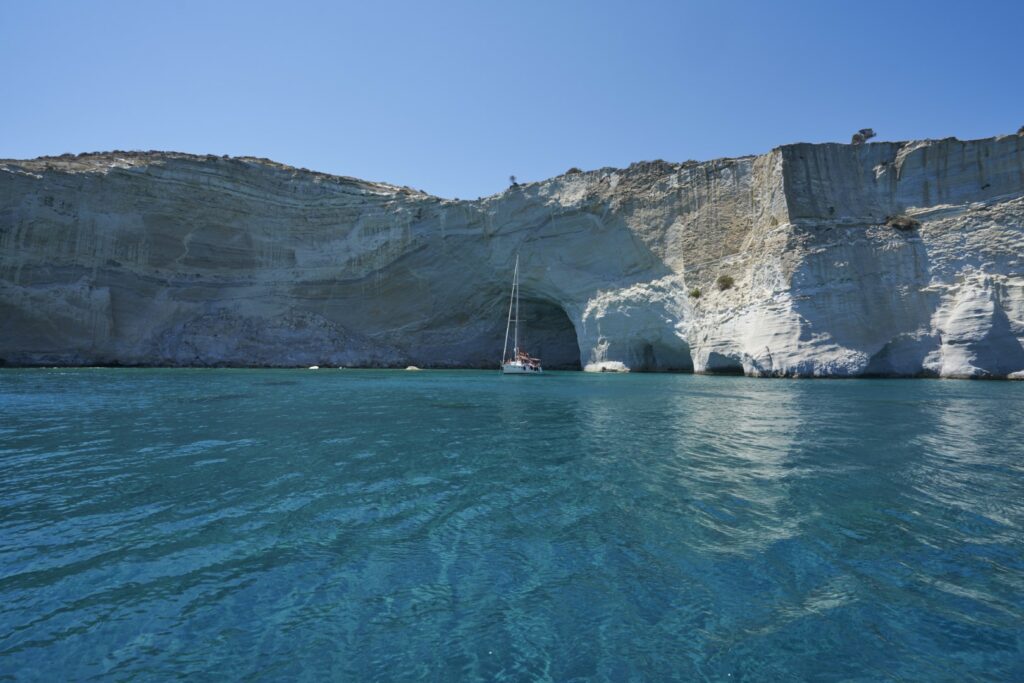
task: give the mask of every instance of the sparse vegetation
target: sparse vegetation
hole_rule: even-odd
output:
[[[876,133],[870,128],[865,128],[860,130],[852,136],[851,144],[855,145],[859,145],[876,136]]]
[[[696,288],[691,289],[689,293],[690,298],[699,299],[702,293],[700,289],[695,287]]]
[[[517,179],[515,175],[509,175],[509,180],[511,187],[517,187],[518,185]]]
[[[885,224],[901,231],[912,231],[917,229],[921,226],[920,222],[915,219],[905,215],[898,215],[887,217]]]
[[[1023,136],[1024,136],[1024,126],[1022,126],[1018,129],[1017,133],[1018,135]]]
[[[724,291],[730,289],[734,286],[734,280],[731,276],[727,275],[720,275],[716,281],[716,285],[719,291]]]
[[[582,173],[581,169],[580,169],[576,167],[572,167],[566,171],[564,175],[569,175],[578,174]]]

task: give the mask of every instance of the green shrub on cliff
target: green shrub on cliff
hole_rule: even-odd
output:
[[[719,291],[724,291],[732,288],[734,284],[734,280],[731,276],[727,275],[722,275],[717,278],[716,283]]]
[[[910,231],[918,229],[921,225],[920,222],[913,218],[903,215],[892,216],[886,218],[886,225],[902,231]]]
[[[859,145],[876,136],[876,134],[873,129],[869,128],[861,129],[851,137],[851,144],[855,145]]]
[[[700,289],[696,287],[689,291],[689,296],[696,299],[699,299],[702,293]]]

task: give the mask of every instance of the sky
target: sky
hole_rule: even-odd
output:
[[[294,166],[409,186],[442,196],[467,199],[502,191],[513,173],[521,182],[545,179],[573,167],[590,169],[655,159],[682,161],[761,153],[786,142],[847,141],[858,128],[873,127],[881,140],[948,137],[973,138],[1015,132],[1024,122],[1024,2],[1018,0],[841,2],[837,0],[565,1],[272,2],[0,0],[0,159],[119,149],[160,150],[267,157]]]

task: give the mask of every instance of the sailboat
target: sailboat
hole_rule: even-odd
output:
[[[517,253],[516,259],[505,340],[502,357],[501,369],[503,374],[539,374],[543,372],[540,360],[532,357],[519,346],[519,257]],[[513,332],[512,354],[509,354],[509,331]]]

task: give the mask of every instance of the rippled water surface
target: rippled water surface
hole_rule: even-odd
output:
[[[298,680],[1024,680],[1024,383],[915,380],[798,381],[668,375],[504,377],[492,372],[145,370],[9,370],[0,372],[0,679],[31,680],[168,678]]]

